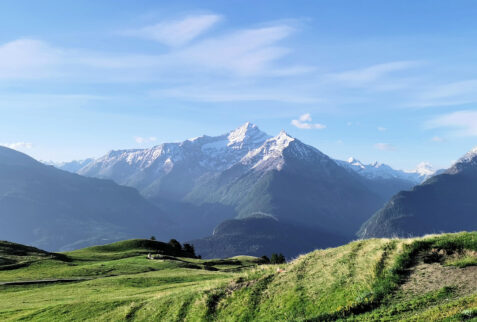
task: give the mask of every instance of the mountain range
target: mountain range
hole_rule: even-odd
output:
[[[319,244],[314,236],[309,243],[319,247],[335,246],[337,241],[350,240],[365,220],[394,194],[404,188],[410,189],[415,183],[395,178],[388,178],[384,180],[370,179],[343,166],[314,147],[305,144],[283,131],[273,137],[261,131],[255,124],[247,123],[232,131],[216,137],[203,136],[177,143],[166,143],[147,149],[137,149],[113,151],[89,163],[76,172],[81,175],[112,180],[119,184],[136,188],[143,196],[165,212],[172,214],[174,221],[182,224],[178,237],[185,240],[208,238],[207,246],[218,239],[219,233],[207,238],[217,226],[228,220],[229,226],[244,224],[240,220],[263,215],[268,216],[268,222],[282,230],[288,226],[295,236],[312,236],[311,230],[317,235],[335,236],[331,238],[321,238]],[[245,225],[248,229],[247,236],[263,235],[258,225]],[[281,236],[276,229],[274,234],[270,238]],[[202,249],[202,253],[208,253],[208,249]]]
[[[346,161],[336,160],[282,131],[275,136],[270,136],[251,123],[246,123],[236,129],[220,136],[203,136],[176,143],[166,143],[150,148],[111,151],[102,157],[54,165],[70,172],[42,164],[21,153],[3,147],[0,154],[0,213],[4,223],[0,233],[13,241],[30,244],[50,250],[63,250],[126,238],[153,235],[162,239],[173,237],[183,241],[193,241],[198,253],[207,257],[282,252],[288,257],[317,248],[337,245],[356,238],[356,231],[363,238],[419,235],[428,233],[475,228],[476,150],[472,151],[443,173],[435,173],[424,163],[415,171],[400,171],[379,163],[365,164],[353,158]],[[459,212],[453,216],[455,222],[449,221],[449,213]]]
[[[352,157],[345,161],[336,160],[337,163],[356,172],[365,177],[371,179],[396,179],[408,181],[417,184],[421,183],[429,178],[436,173],[436,172],[430,164],[425,162],[420,163],[415,170],[410,171],[398,170],[392,168],[388,165],[376,162],[370,164],[366,164]]]

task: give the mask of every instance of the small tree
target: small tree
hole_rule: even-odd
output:
[[[154,235],[150,237],[150,240],[155,241],[156,241],[156,237]]]
[[[182,247],[180,243],[175,239],[171,239],[169,242],[169,244],[173,249],[174,251],[179,252],[182,250]]]
[[[273,253],[270,260],[271,264],[281,264],[286,262],[286,260],[283,254],[282,253],[276,254],[278,253]]]
[[[191,257],[196,257],[195,252],[194,246],[192,244],[186,243],[183,246],[183,251],[191,255]]]

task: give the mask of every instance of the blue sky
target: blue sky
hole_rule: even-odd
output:
[[[0,1],[0,143],[23,151],[38,159],[61,161],[101,156],[111,149],[147,147],[163,142],[178,141],[204,134],[219,135],[250,121],[273,136],[282,129],[333,157],[343,159],[353,156],[365,162],[380,161],[398,168],[411,169],[421,162],[429,162],[438,168],[447,166],[477,144],[477,3],[472,1],[166,1]]]

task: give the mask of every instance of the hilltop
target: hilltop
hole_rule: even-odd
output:
[[[0,285],[0,319],[5,320],[29,319],[38,320],[147,320],[198,321],[218,320],[291,320],[295,321],[352,320],[441,320],[447,318],[458,320],[477,316],[477,232],[429,236],[412,239],[373,239],[356,241],[340,247],[313,251],[285,264],[269,265],[259,258],[246,256],[217,260],[202,260],[171,253],[168,244],[146,240],[131,240],[64,253],[57,257],[48,255],[24,267],[3,269],[0,265],[0,282],[33,281],[37,284]],[[13,248],[22,246],[9,244],[7,252],[2,241],[0,250],[2,259]],[[164,255],[161,259],[149,260],[147,254],[160,252]]]

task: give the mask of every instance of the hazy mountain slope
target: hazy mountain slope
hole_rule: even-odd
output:
[[[400,192],[395,196],[380,210],[373,215],[361,228],[358,234],[361,238],[392,236],[417,236],[430,233],[451,232],[477,229],[477,147],[461,159],[443,174],[432,177],[412,190]]]
[[[50,250],[67,249],[131,237],[144,237],[153,234],[168,238],[167,229],[170,225],[169,220],[154,206],[147,201],[134,189],[120,186],[111,181],[83,177],[45,165],[17,151],[0,147],[0,216],[2,224],[0,228],[0,238],[32,245]]]

